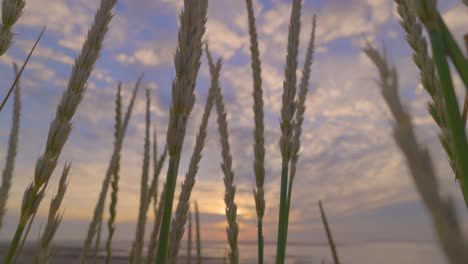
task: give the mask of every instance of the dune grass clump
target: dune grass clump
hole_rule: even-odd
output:
[[[100,221],[102,221],[102,217],[105,205],[105,201],[107,193],[112,177],[117,165],[120,158],[120,154],[125,136],[130,120],[132,112],[136,97],[138,91],[143,77],[141,76],[137,81],[133,90],[132,96],[125,115],[119,135],[115,142],[113,151],[102,185],[101,190],[93,215],[93,217],[89,225],[87,234],[84,243],[81,256],[81,263],[86,263],[87,257],[92,244],[93,239],[96,234],[96,229],[98,226]]]
[[[308,46],[298,93],[296,72],[298,65],[299,41],[302,0],[293,0],[292,5],[289,27],[285,73],[285,78],[283,86],[281,117],[280,125],[281,129],[280,148],[282,160],[280,195],[280,205],[278,229],[276,263],[281,264],[285,261],[289,215],[292,193],[292,187],[296,171],[296,166],[299,158],[300,140],[305,109],[305,102],[308,90],[311,67],[314,49],[316,21],[314,16],[311,36]],[[254,140],[254,171],[256,182],[256,189],[254,189],[254,197],[256,206],[257,220],[258,263],[263,263],[263,237],[262,224],[265,207],[264,192],[264,149],[263,106],[261,76],[261,66],[252,0],[246,0],[250,40],[251,62],[253,79],[254,121],[255,119]]]
[[[86,90],[86,83],[97,60],[112,17],[112,10],[117,0],[102,0],[101,5],[95,16],[94,22],[83,45],[81,53],[76,59],[72,70],[67,89],[65,91],[58,107],[56,115],[50,126],[46,146],[44,152],[37,160],[33,184],[26,188],[23,200],[20,219],[16,229],[14,237],[9,246],[4,261],[5,264],[10,264],[17,252],[17,250],[24,231],[28,223],[32,223],[31,219],[36,213],[48,184],[52,173],[57,165],[61,151],[71,131],[71,121],[83,97]]]
[[[395,121],[393,132],[394,139],[406,159],[407,164],[412,178],[418,192],[431,217],[433,226],[437,237],[441,247],[448,259],[449,263],[456,264],[465,263],[468,258],[468,245],[462,231],[461,224],[458,220],[454,205],[451,199],[442,197],[432,161],[429,151],[425,148],[420,146],[417,141],[410,115],[404,108],[399,96],[398,79],[396,68],[390,66],[385,55],[380,53],[374,48],[368,44],[364,51],[365,53],[377,67],[379,74],[378,84],[381,90],[382,95]]]

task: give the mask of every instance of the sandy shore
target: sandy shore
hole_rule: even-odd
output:
[[[81,251],[79,248],[67,247],[55,247],[53,250],[51,259],[50,264],[80,264],[79,259]],[[22,253],[18,259],[17,264],[29,264],[34,263],[35,250],[32,246],[27,246],[23,249]],[[125,264],[129,263],[127,256],[116,256],[112,258],[112,264]],[[223,263],[223,260],[219,258],[203,258],[203,264],[219,264]],[[2,260],[6,251],[6,245],[1,243],[0,248],[0,260]],[[105,256],[98,256],[97,263],[105,263]],[[186,263],[186,256],[181,256],[176,263]],[[88,263],[93,263],[93,259],[90,257]],[[196,263],[196,259],[193,259],[192,263]]]

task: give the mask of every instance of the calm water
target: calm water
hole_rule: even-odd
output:
[[[374,263],[385,264],[443,264],[447,263],[442,253],[435,243],[423,242],[370,242],[368,243],[362,243],[344,244],[338,245],[338,253],[342,262],[346,264],[376,264]],[[327,245],[315,244],[298,244],[290,243],[287,249],[287,264],[321,263],[322,257],[326,257],[327,263],[331,263],[330,252]],[[202,241],[203,247],[202,252],[203,256],[218,257],[222,258],[225,254],[227,245],[224,241]],[[256,244],[252,243],[240,243],[240,256],[242,264],[250,264],[255,263],[257,251]],[[275,244],[267,244],[265,247],[265,263],[274,263],[274,259],[276,248]],[[128,255],[129,242],[115,241],[114,246],[117,255]],[[180,254],[186,255],[186,242],[183,242]],[[195,255],[195,248],[191,253]]]

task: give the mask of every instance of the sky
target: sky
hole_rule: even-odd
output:
[[[293,190],[288,241],[311,242],[325,241],[317,203],[318,199],[323,201],[336,240],[345,242],[368,241],[430,241],[434,239],[429,218],[416,192],[402,156],[391,137],[392,119],[375,83],[377,71],[362,52],[365,38],[379,47],[386,47],[390,60],[398,69],[403,101],[413,117],[419,141],[431,150],[443,193],[451,196],[456,201],[464,227],[468,232],[468,220],[460,192],[437,137],[438,131],[426,110],[427,96],[418,81],[418,72],[411,58],[411,51],[405,40],[393,0],[304,0],[300,41],[300,66],[303,61],[312,26],[312,15],[317,14],[316,46],[303,129],[302,146]],[[118,82],[123,81],[123,104],[128,105],[132,87],[140,74],[144,74],[144,86],[150,89],[152,121],[157,130],[160,153],[165,140],[174,71],[172,55],[175,49],[181,0],[119,0],[100,59],[89,81],[86,94],[74,118],[72,132],[62,152],[59,164],[72,161],[71,182],[63,202],[65,217],[56,236],[59,240],[82,240],[94,208],[113,148],[114,102]],[[36,158],[43,152],[48,128],[63,90],[66,86],[74,58],[78,54],[99,2],[94,0],[28,0],[24,13],[15,29],[15,44],[0,60],[0,93],[1,98],[13,80],[12,62],[22,63],[43,25],[48,27],[22,78],[23,104],[18,154],[5,225],[0,234],[0,240],[9,239],[14,231],[24,190],[32,179]],[[254,185],[253,164],[253,115],[252,84],[245,1],[211,0],[209,4],[206,37],[214,57],[224,59],[220,81],[225,97],[237,190],[236,198],[241,241],[251,241],[256,239],[256,216],[252,189]],[[279,124],[288,28],[291,0],[254,0],[260,46],[265,107],[266,191],[265,240],[275,240],[278,214],[281,158],[278,144],[280,133]],[[144,133],[145,94],[140,91],[124,144],[122,155],[116,239],[133,239],[139,201]],[[201,214],[203,239],[225,239],[225,223],[219,137],[212,111],[207,140],[191,201],[198,201]],[[178,179],[177,196],[186,171],[209,87],[209,74],[205,56],[203,57],[196,88],[197,100],[189,122]],[[468,22],[468,9],[459,0],[439,1],[439,8],[446,22],[460,43]],[[43,202],[31,237],[35,238],[46,217],[51,195],[55,192],[61,171],[59,166],[53,176],[48,195]],[[11,123],[12,99],[0,115],[0,146],[6,150]],[[4,164],[6,151],[0,151],[0,164]],[[461,91],[460,79],[454,79],[460,95]],[[165,178],[166,165],[161,178]]]

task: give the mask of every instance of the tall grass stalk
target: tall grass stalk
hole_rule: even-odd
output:
[[[129,104],[122,125],[121,130],[117,139],[114,145],[112,156],[107,169],[106,174],[103,180],[101,192],[98,199],[93,215],[93,217],[89,225],[87,234],[84,243],[80,259],[82,264],[86,263],[87,258],[93,239],[95,235],[97,226],[103,213],[105,204],[105,200],[112,176],[115,170],[117,165],[120,158],[120,154],[127,129],[131,116],[136,96],[140,86],[143,76],[141,76],[137,81]]]
[[[153,224],[153,229],[151,233],[150,239],[150,243],[148,245],[147,255],[145,264],[151,264],[154,260],[156,247],[159,230],[162,218],[162,211],[163,199],[159,200],[159,206],[158,203],[158,195],[159,177],[164,163],[167,156],[167,146],[165,146],[164,150],[160,158],[157,159],[158,150],[157,152],[157,134],[155,128],[153,135],[153,177],[151,185],[149,192],[149,197],[147,206],[147,210],[152,200],[154,204],[153,207],[153,211],[155,218]],[[161,195],[161,198],[165,197],[164,196],[164,191]]]
[[[301,143],[300,139],[302,132],[302,126],[304,119],[304,115],[306,108],[305,104],[309,88],[309,84],[315,41],[316,20],[316,16],[314,14],[312,24],[312,29],[310,38],[306,53],[298,94],[298,99],[296,103],[296,110],[293,131],[292,140],[291,144],[292,150],[290,168],[289,174],[288,193],[287,204],[288,212],[290,209],[292,193],[292,188],[294,180],[296,173],[296,169],[297,163],[299,159],[300,143]]]
[[[253,92],[252,94],[254,102],[253,110],[254,112],[254,121],[255,127],[253,135],[254,137],[254,160],[253,164],[256,186],[253,191],[255,201],[257,220],[258,263],[263,264],[263,250],[264,246],[263,229],[263,218],[265,210],[264,185],[265,169],[265,158],[264,135],[264,124],[263,95],[261,73],[261,64],[256,27],[255,17],[252,0],[246,0],[248,19],[248,23],[250,39],[251,64],[253,79]]]
[[[214,95],[216,87],[216,80],[213,80],[214,76],[212,76],[211,85],[210,89],[209,89],[204,110],[192,154],[190,161],[188,170],[186,174],[184,182],[182,184],[182,189],[179,198],[174,218],[172,222],[169,243],[169,248],[168,259],[170,264],[175,264],[177,255],[180,248],[180,244],[184,233],[184,227],[186,223],[189,208],[191,193],[195,184],[195,178],[198,171],[200,159],[201,160],[207,134],[207,127],[210,115],[213,105]]]
[[[225,210],[228,226],[226,227],[227,239],[230,248],[229,257],[229,263],[234,264],[239,264],[238,235],[239,229],[237,221],[237,206],[235,202],[235,198],[236,188],[234,184],[234,174],[232,162],[232,158],[230,148],[228,126],[224,102],[223,96],[219,82],[219,77],[221,69],[221,59],[219,59],[215,65],[207,47],[206,51],[208,59],[212,81],[212,87],[215,87],[215,103],[217,114],[218,129],[220,137],[221,153],[222,160],[221,167],[224,175],[223,182],[224,180],[225,190],[224,201],[226,206]]]
[[[143,164],[141,180],[140,199],[140,205],[136,231],[135,235],[135,239],[133,243],[132,254],[132,258],[130,259],[130,263],[135,264],[141,263],[141,256],[143,247],[145,230],[147,215],[147,210],[149,202],[149,191],[148,184],[150,161],[150,139],[151,117],[150,107],[151,103],[150,96],[150,92],[148,88],[146,91],[147,104],[146,105],[146,118],[144,152]]]
[[[21,104],[21,88],[20,83],[17,83],[15,90],[12,115],[12,125],[8,143],[8,146],[6,158],[6,163],[2,173],[2,183],[0,187],[0,230],[3,225],[3,219],[6,212],[6,206],[9,196],[9,192],[11,187],[13,176],[14,169],[15,165],[15,159],[17,154],[19,133],[20,126]],[[15,76],[19,74],[17,65],[13,64]]]
[[[282,132],[279,143],[282,157],[281,184],[280,191],[280,203],[278,228],[277,249],[276,264],[283,264],[285,259],[289,216],[288,199],[288,179],[289,163],[291,159],[292,151],[292,140],[294,124],[293,118],[295,114],[296,108],[295,98],[296,94],[296,84],[297,82],[296,75],[300,28],[300,24],[302,0],[294,0],[292,6],[289,28],[288,43],[285,72],[285,79],[283,85],[283,90],[281,116],[280,126]]]
[[[202,262],[202,251],[201,240],[200,223],[200,219],[198,205],[196,201],[195,203],[195,213],[196,237],[196,241],[197,259],[197,264],[201,264]]]
[[[388,63],[385,55],[381,55],[376,49],[369,45],[363,50],[366,54],[374,63],[379,71],[380,79],[378,83],[381,89],[381,93],[395,120],[393,131],[393,136],[395,141],[405,157],[415,186],[421,197],[432,219],[432,223],[439,241],[440,246],[451,264],[460,264],[465,263],[468,258],[468,246],[466,238],[464,238],[460,222],[458,220],[454,205],[451,199],[444,198],[441,196],[431,157],[429,151],[418,144],[410,116],[403,106],[399,95],[398,80],[397,73],[394,67],[390,67]]]
[[[2,5],[2,21],[0,24],[0,56],[6,53],[6,51],[10,48],[13,43],[13,35],[14,37],[13,27],[20,17],[26,4],[26,0],[3,0]]]
[[[93,263],[96,264],[97,264],[97,259],[99,252],[100,248],[101,236],[102,228],[103,218],[102,216],[97,227],[97,232],[94,249],[93,256]]]
[[[172,213],[172,208],[178,173],[180,158],[186,130],[187,122],[195,102],[195,85],[200,65],[200,59],[202,52],[202,40],[205,30],[208,2],[207,0],[200,0],[196,1],[184,0],[184,7],[180,15],[180,27],[178,37],[178,46],[174,55],[174,63],[176,71],[176,76],[173,82],[172,93],[172,98],[167,135],[167,143],[169,155],[169,166],[166,179],[166,193],[164,209],[155,263],[162,264],[167,263],[169,235]]]
[[[447,125],[453,138],[454,154],[458,163],[457,169],[460,173],[460,178],[458,178],[465,200],[466,205],[468,206],[468,162],[466,153],[468,153],[468,144],[465,133],[464,124],[462,120],[454,88],[451,74],[447,59],[448,51],[446,39],[444,38],[443,27],[440,23],[439,17],[435,2],[430,3],[426,1],[416,0],[416,11],[421,21],[425,26],[428,32],[430,37],[434,60],[440,81],[443,96],[445,103]],[[464,58],[459,58],[464,61]],[[462,77],[462,80],[466,79]]]
[[[70,164],[65,164],[59,184],[58,190],[56,194],[51,201],[49,211],[47,223],[39,242],[39,251],[36,257],[36,263],[41,264],[48,264],[50,261],[50,254],[51,256],[50,246],[54,236],[62,220],[64,213],[58,213],[62,202],[69,183],[68,177],[71,166]]]
[[[43,154],[38,159],[36,165],[34,179],[33,183],[25,191],[21,216],[12,241],[9,246],[4,259],[4,264],[10,264],[17,250],[21,237],[26,226],[32,215],[36,213],[52,173],[57,165],[61,151],[66,142],[71,131],[71,121],[85,93],[87,81],[102,49],[102,44],[108,30],[110,22],[112,18],[112,10],[117,1],[115,0],[102,0],[101,5],[95,15],[94,21],[89,31],[86,39],[83,45],[81,53],[76,59],[71,74],[67,88],[63,94],[61,101],[57,109],[56,115],[50,126],[46,146]]]
[[[111,201],[109,209],[109,215],[110,215],[107,226],[108,228],[108,237],[106,243],[106,264],[110,264],[112,257],[112,240],[115,230],[115,221],[117,212],[116,209],[118,200],[118,196],[120,173],[120,160],[121,154],[117,152],[115,166],[112,174],[111,189]],[[114,139],[114,146],[116,146],[120,132],[122,128],[122,105],[121,86],[121,82],[118,83],[118,89],[116,97],[115,114]]]
[[[192,222],[192,213],[190,209],[189,208],[188,217],[188,231],[187,248],[187,264],[191,264],[192,260]]]
[[[155,218],[151,235],[150,242],[148,245],[146,264],[150,264],[153,263],[156,258],[156,251],[158,240],[157,240],[159,232],[160,232],[161,223],[163,215],[165,200],[166,187],[166,183],[163,184],[163,189],[161,193],[161,198],[159,201],[159,206],[156,202],[156,198],[154,201],[154,208]]]
[[[336,248],[327,219],[322,204],[323,203],[319,200],[318,204],[320,211],[322,220],[329,244],[332,253],[333,261],[334,259],[334,264],[340,264]]]

